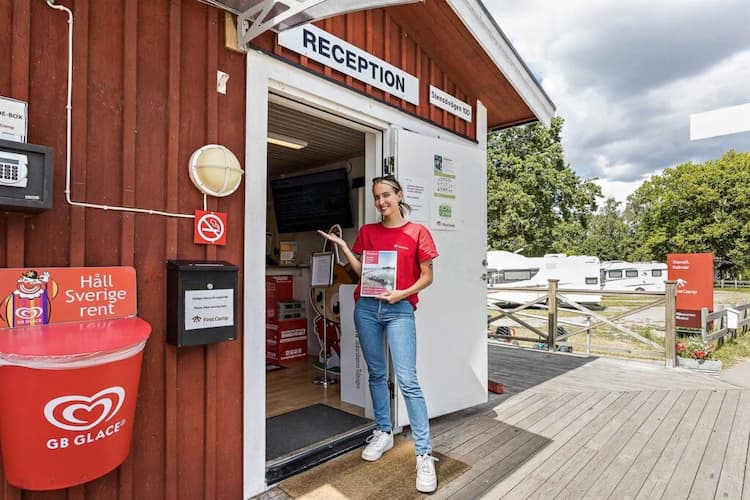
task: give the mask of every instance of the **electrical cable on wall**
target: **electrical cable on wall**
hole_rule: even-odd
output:
[[[56,10],[64,11],[68,17],[68,59],[67,82],[67,96],[66,109],[67,113],[66,136],[66,177],[65,190],[66,200],[69,205],[74,206],[107,210],[158,215],[173,217],[195,219],[195,214],[187,214],[173,213],[157,210],[118,206],[103,205],[79,201],[73,201],[71,198],[71,141],[72,119],[72,83],[73,61],[73,14],[71,10],[64,6],[55,4],[53,0],[45,0],[48,6]],[[204,195],[204,208],[206,204]]]

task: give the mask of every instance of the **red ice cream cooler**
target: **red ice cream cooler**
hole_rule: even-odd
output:
[[[35,326],[21,329],[0,331],[0,440],[3,468],[7,481],[17,487],[30,490],[50,490],[70,487],[96,479],[117,468],[128,456],[132,435],[143,349],[151,330],[150,324],[137,317],[119,319]]]

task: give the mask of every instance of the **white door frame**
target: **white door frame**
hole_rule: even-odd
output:
[[[348,126],[367,132],[384,131],[393,126],[402,127],[417,132],[465,144],[473,143],[367,96],[335,84],[320,77],[256,51],[247,53],[245,131],[245,205],[243,270],[244,278],[243,317],[243,494],[245,499],[266,490],[265,475],[265,376],[265,250],[265,222],[266,204],[268,103],[272,93],[324,111],[328,120],[332,119],[330,114],[342,116]],[[478,101],[476,118],[478,147],[486,149],[486,108]],[[375,220],[373,204],[366,204],[366,220]],[[376,165],[381,165],[382,151],[374,151]]]

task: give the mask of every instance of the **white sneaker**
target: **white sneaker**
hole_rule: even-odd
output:
[[[361,454],[361,459],[368,461],[376,461],[387,451],[393,448],[394,443],[393,434],[378,430],[374,430],[372,434],[366,439],[367,445]]]
[[[421,492],[426,493],[431,493],[435,491],[437,487],[437,476],[434,463],[439,460],[428,453],[416,456],[416,468],[417,472],[416,481],[416,489]]]

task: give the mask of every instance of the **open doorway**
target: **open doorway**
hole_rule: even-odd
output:
[[[339,293],[350,293],[357,279],[342,256],[334,258],[333,286],[311,287],[311,260],[314,253],[329,250],[315,230],[329,230],[335,225],[341,226],[343,237],[351,245],[368,213],[364,180],[375,175],[376,152],[382,141],[380,132],[277,96],[271,96],[268,111],[268,172],[266,230],[266,479],[270,484],[362,444],[375,425],[366,408],[364,362],[360,359],[353,328],[343,323]]]

